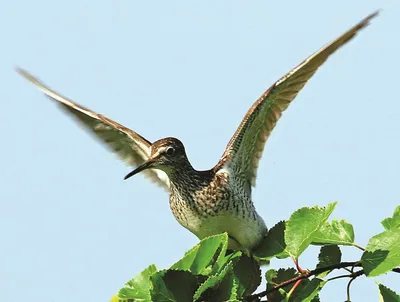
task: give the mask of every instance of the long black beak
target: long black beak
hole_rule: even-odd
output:
[[[152,167],[154,163],[154,161],[150,159],[151,160],[149,160],[145,162],[134,170],[128,174],[124,177],[124,180],[128,180],[127,179],[144,170],[148,169]]]

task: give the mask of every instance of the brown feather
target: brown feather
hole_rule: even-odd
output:
[[[215,171],[225,166],[231,167],[234,171],[241,171],[245,181],[248,185],[249,191],[255,184],[256,175],[259,160],[261,157],[261,153],[268,138],[282,114],[304,86],[317,70],[327,59],[332,54],[342,46],[355,37],[358,31],[366,27],[371,19],[378,15],[377,11],[364,19],[339,37],[322,48],[309,57],[296,67],[290,71],[269,88],[252,106],[247,113],[238,128],[229,142],[224,153],[219,162],[214,168]]]
[[[146,161],[150,155],[150,149],[151,143],[139,134],[104,116],[96,113],[74,102],[49,88],[48,87],[26,71],[20,68],[16,68],[17,72],[36,86],[50,98],[55,101],[66,111],[71,114],[84,126],[110,147],[127,164],[135,167]],[[165,173],[159,170],[154,170],[150,169],[142,172],[154,182],[169,190],[169,181]]]

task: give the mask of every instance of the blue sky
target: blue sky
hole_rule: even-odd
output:
[[[166,269],[197,241],[196,237],[180,226],[170,212],[167,194],[140,175],[123,182],[123,177],[131,170],[13,70],[17,64],[33,73],[51,87],[76,101],[133,129],[152,141],[170,135],[184,141],[189,158],[196,169],[208,169],[216,163],[248,108],[271,84],[312,53],[378,8],[384,9],[368,28],[325,63],[284,114],[266,145],[253,195],[258,211],[270,227],[302,206],[324,205],[335,200],[339,202],[333,218],[344,218],[354,224],[357,243],[365,247],[369,238],[383,230],[380,221],[391,214],[399,203],[400,105],[398,97],[398,80],[400,44],[398,38],[400,3],[395,0],[351,2],[340,0],[332,2],[244,1],[70,1],[66,2],[17,0],[5,2],[0,11],[0,31],[2,42],[0,61],[2,138],[0,184],[0,233],[2,240],[0,274],[0,300],[5,302],[20,301],[22,296],[32,301],[105,301],[127,281],[151,263]],[[360,279],[352,284],[353,301],[377,301],[378,295],[374,280]],[[327,285],[322,301],[345,300],[345,279]],[[304,268],[315,267],[318,248],[313,248],[299,259]],[[378,279],[400,292],[398,277],[388,275]],[[344,260],[356,260],[360,251],[344,248]],[[290,261],[272,261],[271,267],[291,266]]]

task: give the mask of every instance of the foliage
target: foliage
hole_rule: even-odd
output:
[[[168,269],[159,270],[152,264],[131,280],[112,297],[111,301],[225,301],[267,301],[304,301],[315,302],[319,301],[319,293],[326,283],[341,278],[348,278],[347,301],[350,301],[350,284],[360,276],[373,277],[390,272],[400,273],[400,206],[395,209],[394,215],[381,221],[385,231],[372,237],[365,249],[356,244],[353,226],[345,220],[328,220],[337,203],[331,203],[324,207],[305,207],[295,211],[287,221],[281,221],[269,230],[260,246],[249,255],[239,251],[228,251],[228,234],[224,233],[203,239]],[[265,275],[266,285],[262,291],[256,292],[261,282],[260,263],[268,263],[272,258],[280,259],[289,257],[293,259],[295,268],[269,269]],[[316,267],[312,270],[304,270],[300,268],[298,260],[301,255],[311,245],[321,246]],[[342,254],[340,248],[343,244],[364,250],[361,258],[351,262],[341,262]],[[377,282],[377,287],[382,301],[400,301],[400,296],[392,290]],[[345,273],[332,276],[335,269]]]

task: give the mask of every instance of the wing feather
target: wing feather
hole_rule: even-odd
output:
[[[339,37],[328,44],[313,54],[296,67],[290,71],[269,88],[252,106],[247,113],[238,128],[229,142],[224,153],[219,163],[213,168],[217,170],[223,167],[228,167],[240,177],[242,182],[246,185],[249,192],[255,184],[256,175],[259,161],[261,157],[266,142],[271,133],[282,114],[304,86],[317,70],[327,59],[332,54],[342,46],[355,37],[358,31],[368,25],[370,20],[376,16],[379,12],[375,12],[364,19]]]
[[[37,87],[51,99],[55,101],[67,112],[71,114],[84,126],[104,142],[127,164],[135,167],[141,164],[149,158],[151,143],[139,134],[132,130],[127,128],[120,124],[102,115],[94,112],[74,102],[49,88],[48,87],[26,71],[20,68],[16,68],[17,72]],[[168,190],[169,188],[169,181],[167,175],[162,171],[150,169],[142,172],[154,182]]]

